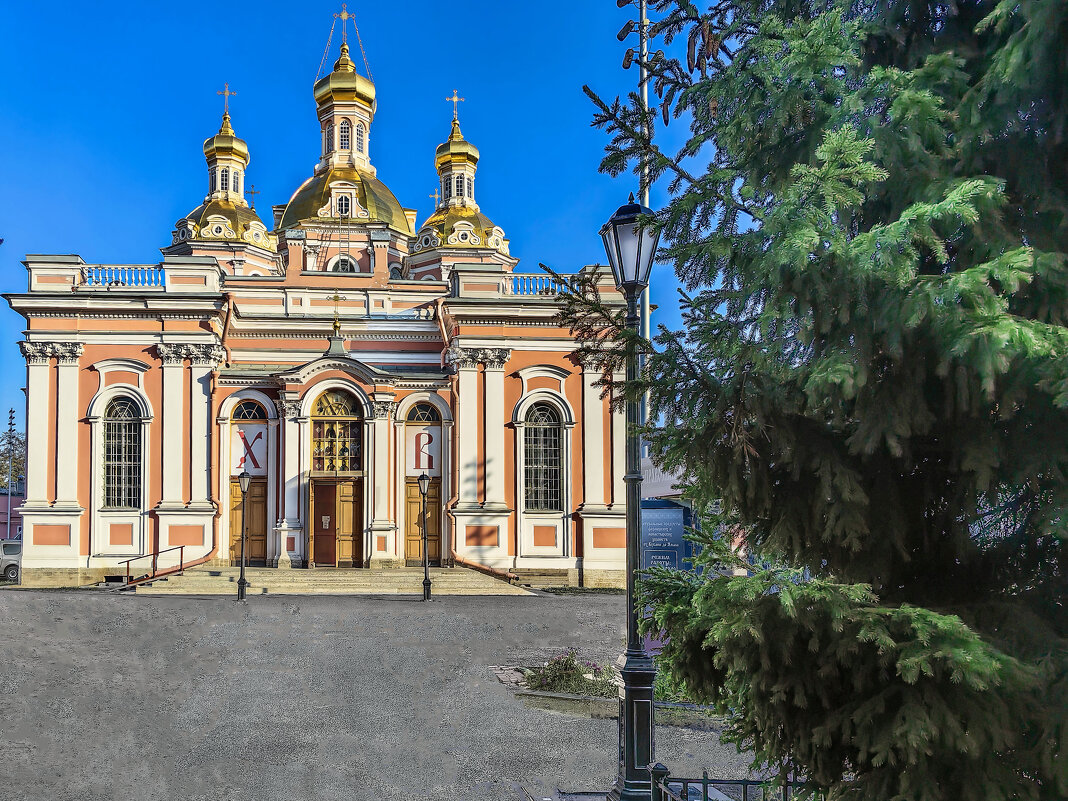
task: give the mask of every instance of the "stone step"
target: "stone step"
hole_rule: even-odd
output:
[[[421,568],[404,568],[383,570],[341,569],[280,570],[265,568],[246,569],[247,594],[422,594],[423,572]],[[235,594],[240,568],[214,567],[210,568],[195,568],[136,586],[135,591],[140,594]],[[530,595],[526,590],[466,568],[432,568],[430,574],[434,593],[442,595]]]

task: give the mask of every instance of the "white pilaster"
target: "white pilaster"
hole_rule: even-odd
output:
[[[625,414],[620,411],[612,413],[611,419],[613,492],[612,505],[618,508],[626,508],[626,486],[624,480],[624,476],[626,472],[626,431]],[[624,379],[623,374],[616,374],[615,379],[616,384],[621,386]]]
[[[392,439],[392,423],[397,405],[393,394],[376,392],[373,396],[372,404],[374,409],[373,432],[373,466],[372,470],[373,492],[373,502],[372,531],[393,532],[396,527],[392,518],[389,495],[391,443]]]
[[[278,414],[281,419],[282,457],[281,466],[283,481],[283,489],[281,502],[280,523],[278,530],[280,553],[279,568],[291,567],[293,553],[299,553],[301,548],[301,519],[299,493],[301,473],[300,468],[300,425],[297,420],[299,413],[299,402],[296,397],[282,397],[276,403]],[[285,545],[288,537],[294,537],[294,551],[290,552]]]
[[[599,388],[593,385],[602,375],[588,362],[583,365],[582,381],[583,389],[583,403],[582,407],[583,419],[583,479],[584,509],[598,507],[603,508],[605,504],[604,491],[604,468],[603,453],[605,434],[605,417]]]
[[[162,373],[162,391],[163,397],[161,413],[162,433],[162,478],[161,507],[177,507],[183,505],[181,472],[182,468],[181,454],[185,452],[184,436],[183,381],[185,370],[181,346],[161,344],[156,347],[158,357],[163,362]]]
[[[51,346],[43,343],[21,342],[20,346],[27,363],[26,443],[27,447],[26,484],[26,494],[25,506],[43,507],[48,505],[47,474],[49,452],[48,443],[49,413],[51,406],[49,374]]]
[[[505,452],[504,367],[511,354],[511,350],[503,349],[486,349],[479,352],[479,358],[485,363],[485,395],[484,416],[486,449],[485,458],[485,472],[486,494],[484,507],[488,509],[506,509]]]
[[[190,369],[190,505],[211,505],[210,475],[211,473],[209,420],[210,408],[210,375],[214,367],[214,363],[205,364],[194,359]]]
[[[479,432],[478,427],[477,352],[454,349],[452,353],[454,363],[458,370],[457,410],[458,438],[457,456],[458,460],[458,507],[478,507],[478,450]]]
[[[79,358],[85,348],[81,343],[64,343],[56,346],[58,362],[57,395],[56,479],[56,506],[79,507],[77,492],[79,395],[78,388]]]

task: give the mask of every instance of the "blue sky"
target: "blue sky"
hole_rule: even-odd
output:
[[[312,88],[338,3],[228,2],[221,13],[170,4],[141,2],[8,4],[0,37],[0,235],[0,287],[5,292],[26,290],[25,253],[78,253],[88,262],[151,263],[158,261],[176,220],[198,205],[207,189],[201,142],[219,128],[224,81],[238,94],[230,100],[233,125],[252,152],[247,178],[260,192],[256,204],[270,227],[270,205],[285,203],[316,164],[319,137]],[[448,135],[452,106],[445,98],[459,90],[462,131],[480,150],[478,198],[482,210],[506,231],[522,271],[536,271],[539,261],[565,273],[605,259],[597,230],[637,185],[632,175],[613,179],[596,172],[607,137],[590,126],[593,107],[580,89],[585,82],[606,98],[632,90],[638,68],[621,69],[624,48],[614,36],[636,9],[618,9],[614,0],[581,0],[568,6],[479,0],[364,4],[351,2],[377,91],[378,111],[371,132],[371,157],[380,177],[404,206],[418,208],[420,221],[431,213],[435,186],[434,149]],[[17,347],[25,323],[4,302],[0,317],[0,369],[8,379],[0,388],[0,411],[15,406],[21,427],[25,368]],[[669,267],[660,265],[653,275],[654,323],[677,324],[676,282]],[[340,37],[336,33],[324,72],[336,58]],[[652,206],[665,203],[663,188],[653,187]]]

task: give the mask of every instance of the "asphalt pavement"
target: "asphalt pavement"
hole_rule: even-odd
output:
[[[517,799],[608,788],[615,773],[616,723],[526,708],[489,666],[538,664],[572,647],[586,660],[613,662],[624,644],[623,596],[441,597],[428,602],[406,597],[259,596],[241,604],[223,597],[130,596],[90,591],[2,590],[0,596],[4,635],[0,663],[0,795],[15,801],[92,801],[99,799],[210,801]],[[699,775],[702,768],[722,777],[744,775],[746,759],[711,732],[658,726],[655,755],[677,774]]]

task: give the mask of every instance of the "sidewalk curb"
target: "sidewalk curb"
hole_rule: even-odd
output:
[[[619,703],[618,698],[584,696],[524,689],[515,691],[515,695],[526,707],[598,719],[617,719]],[[709,708],[694,705],[665,702],[655,702],[656,724],[710,731],[720,731],[723,726],[722,718],[713,714]]]

